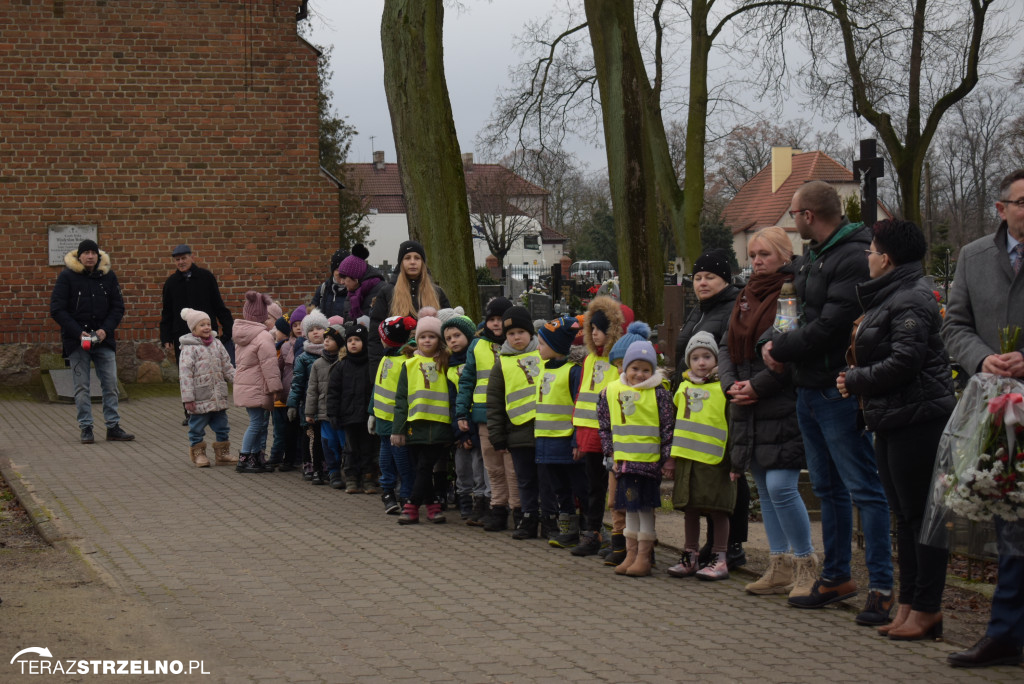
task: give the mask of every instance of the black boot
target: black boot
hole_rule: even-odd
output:
[[[559,534],[558,517],[553,515],[549,516],[541,516],[541,531],[540,535],[542,538],[550,540]]]
[[[470,526],[478,526],[482,527],[489,508],[487,497],[474,497],[473,502],[473,508],[470,517],[466,520],[466,524]]]
[[[738,567],[746,565],[747,561],[744,549],[743,548],[742,543],[732,543],[727,547],[726,558],[727,566],[729,570],[733,570]]]
[[[595,531],[588,531],[583,533],[581,541],[572,549],[571,554],[578,557],[596,555],[600,549],[601,545],[601,538],[599,532]]]
[[[393,490],[386,490],[381,494],[381,499],[387,515],[396,515],[400,513],[402,508]]]
[[[538,515],[534,513],[526,513],[520,520],[515,531],[511,534],[512,538],[518,540],[533,539],[537,539],[540,524],[540,520]]]
[[[558,548],[570,548],[574,547],[579,543],[580,529],[580,520],[578,515],[568,515],[564,517],[560,515],[559,525],[560,533],[553,538],[549,540],[549,545]]]
[[[508,530],[508,510],[507,506],[494,506],[491,509],[488,517],[483,527],[484,531],[491,532]]]
[[[236,466],[236,472],[241,473],[262,473],[263,471],[262,467],[258,466],[255,461],[255,454],[247,453],[240,453],[237,465]]]
[[[604,565],[609,566],[617,566],[625,560],[627,554],[624,533],[613,533],[611,536],[611,552],[605,558]]]
[[[469,519],[472,516],[474,508],[474,501],[471,494],[461,494],[459,497],[459,507],[461,519],[465,521]]]
[[[273,472],[273,468],[268,469],[265,463],[265,455],[263,451],[259,451],[251,454],[254,466],[259,469],[253,472],[263,473],[264,472]]]
[[[524,515],[521,507],[517,507],[512,509],[512,517],[513,529],[518,529],[522,521]]]

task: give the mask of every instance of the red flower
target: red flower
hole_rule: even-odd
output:
[[[1018,393],[1007,393],[991,399],[988,403],[988,411],[994,415],[993,422],[996,426],[1001,425],[1005,414],[1012,409],[1013,405],[1024,402],[1024,396]]]

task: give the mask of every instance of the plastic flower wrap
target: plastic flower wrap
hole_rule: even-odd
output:
[[[1024,381],[979,372],[972,377],[944,430],[939,446],[922,532],[922,542],[938,546],[948,545],[947,530],[956,515],[974,521],[988,521],[999,518],[1005,521],[1024,520]],[[1001,553],[1024,555],[1024,544],[1015,544],[1016,549],[1000,549]]]

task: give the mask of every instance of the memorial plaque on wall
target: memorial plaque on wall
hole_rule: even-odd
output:
[[[67,253],[76,249],[82,240],[89,239],[98,242],[97,236],[98,232],[96,224],[50,224],[48,228],[49,266],[59,266],[64,265],[64,258]]]

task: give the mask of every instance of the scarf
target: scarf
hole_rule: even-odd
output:
[[[784,283],[793,279],[792,273],[776,272],[775,273],[754,275],[750,280],[737,299],[730,318],[727,334],[727,341],[730,358],[736,364],[751,360],[755,357],[755,346],[761,334],[772,325],[776,313],[778,296]]]
[[[349,320],[355,320],[362,316],[364,312],[361,307],[362,302],[367,294],[371,291],[374,286],[382,280],[380,277],[374,277],[364,280],[357,289],[348,294],[348,298],[350,307],[349,312]]]

